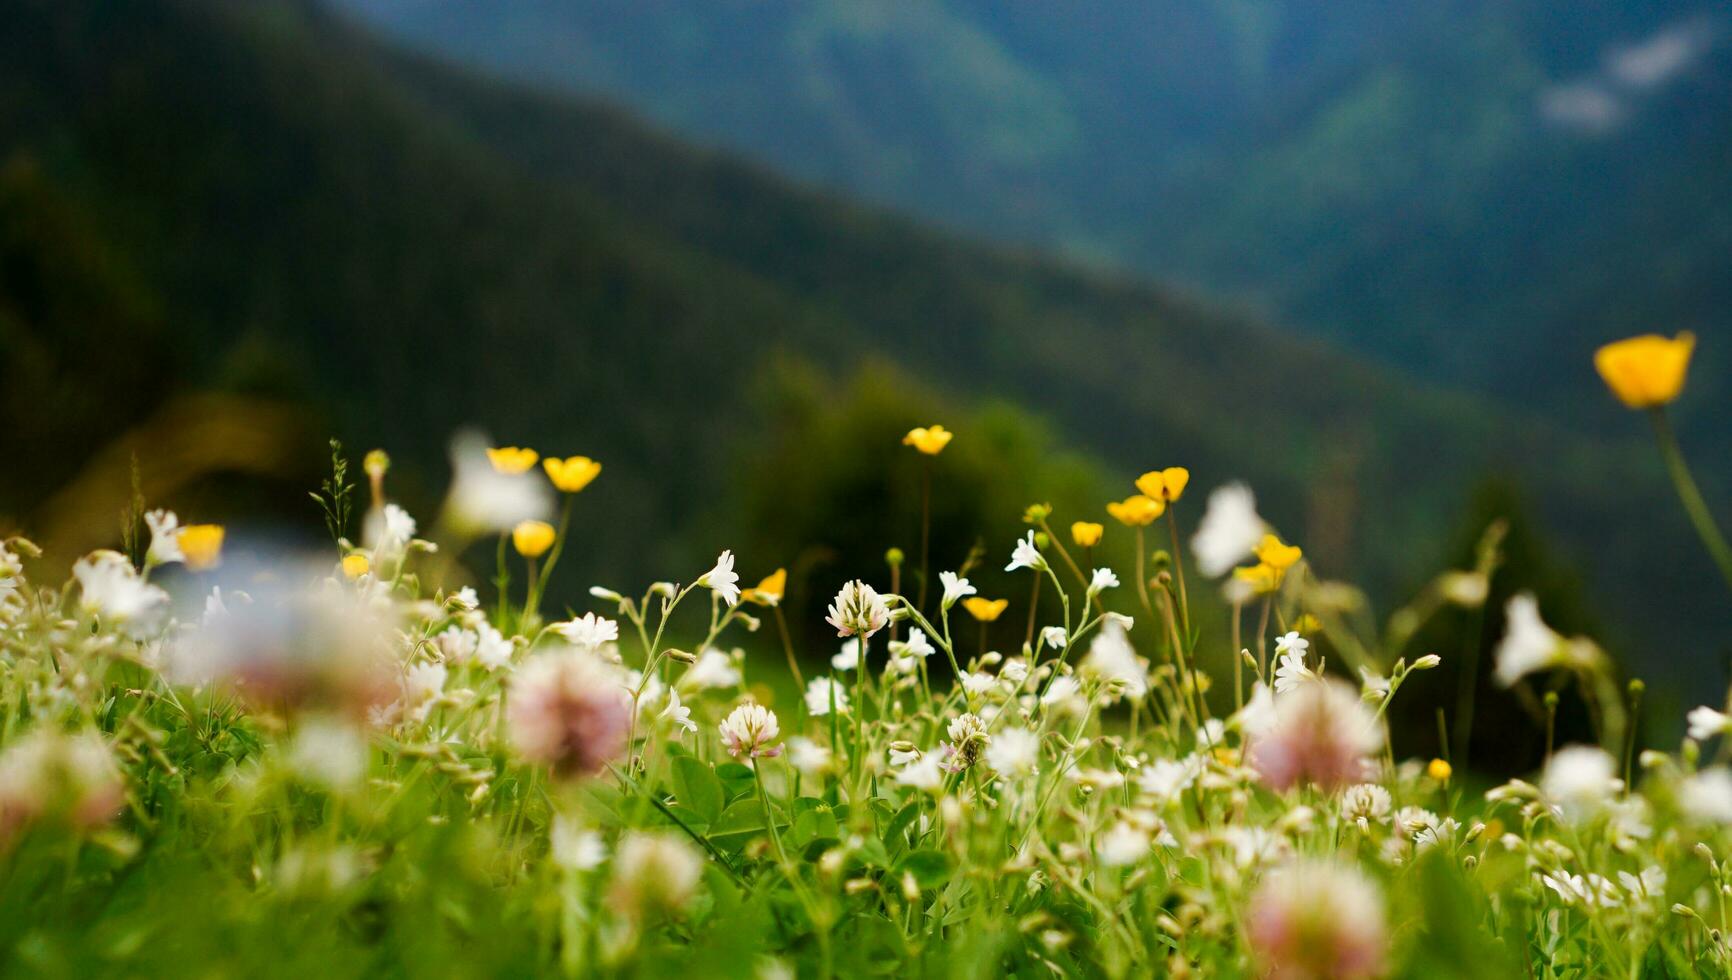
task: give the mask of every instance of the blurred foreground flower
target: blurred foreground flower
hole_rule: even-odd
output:
[[[1382,972],[1387,940],[1383,900],[1375,884],[1353,868],[1316,858],[1277,869],[1266,878],[1251,900],[1247,934],[1264,976],[1281,980],[1344,980],[1373,977]]]
[[[1268,786],[1279,791],[1307,782],[1329,791],[1363,781],[1369,775],[1370,757],[1382,744],[1382,730],[1354,688],[1334,678],[1313,678],[1276,697],[1273,707],[1274,717],[1271,728],[1251,741],[1250,762]]]
[[[587,652],[573,649],[530,657],[513,676],[506,707],[507,721],[513,745],[526,760],[550,766],[557,775],[593,775],[625,751],[630,726],[632,705],[625,678],[618,669]]]
[[[115,815],[123,800],[124,783],[107,743],[94,731],[70,734],[40,728],[7,746],[0,756],[0,845],[31,823],[61,819],[74,828],[87,828],[107,822]]]

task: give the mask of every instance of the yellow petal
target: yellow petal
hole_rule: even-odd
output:
[[[1008,606],[1008,600],[1004,599],[992,600],[977,596],[964,598],[963,603],[965,608],[972,617],[981,622],[992,622],[999,618]]]
[[[548,523],[536,520],[522,521],[512,531],[513,544],[518,553],[526,558],[538,558],[548,550],[554,542],[556,535],[555,529]]]
[[[225,532],[223,525],[209,524],[187,525],[178,531],[177,540],[188,568],[197,571],[215,567],[220,561]]]
[[[1596,369],[1612,393],[1628,407],[1638,409],[1662,406],[1674,400],[1682,389],[1693,350],[1695,338],[1691,332],[1681,332],[1674,340],[1653,334],[1637,336],[1600,347],[1595,354]]]
[[[562,460],[551,456],[543,461],[544,470],[557,489],[566,493],[577,493],[586,488],[601,472],[602,464],[586,456],[573,456]]]
[[[1074,542],[1080,547],[1092,547],[1098,544],[1102,538],[1104,531],[1104,526],[1099,523],[1083,521],[1077,521],[1072,524],[1071,529]]]
[[[1189,471],[1182,467],[1168,467],[1164,469],[1146,472],[1135,481],[1136,488],[1143,495],[1164,503],[1178,501],[1189,481]]]
[[[1109,502],[1106,508],[1109,514],[1124,525],[1134,527],[1148,525],[1161,516],[1165,510],[1165,503],[1160,500],[1141,494],[1126,498],[1123,502]]]
[[[954,435],[939,424],[928,427],[920,427],[910,430],[903,439],[903,444],[912,446],[925,455],[937,455],[946,447]]]
[[[785,568],[778,568],[775,572],[761,580],[758,585],[743,592],[741,596],[743,600],[766,606],[777,606],[785,594],[787,572]]]
[[[370,561],[367,555],[360,553],[352,553],[343,557],[341,564],[342,572],[347,579],[353,580],[365,575],[370,569]]]
[[[1284,572],[1298,562],[1302,555],[1302,550],[1299,546],[1283,544],[1275,534],[1266,533],[1259,544],[1254,549],[1254,553],[1261,563],[1268,565],[1280,572]]]
[[[538,461],[539,455],[534,449],[511,447],[490,448],[485,451],[491,463],[498,472],[513,475],[525,473]]]

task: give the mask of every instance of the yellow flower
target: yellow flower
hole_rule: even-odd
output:
[[[1008,600],[1004,599],[991,600],[976,596],[964,598],[963,604],[968,613],[977,620],[984,623],[992,622],[999,618],[1008,607]]]
[[[347,579],[354,580],[366,574],[370,569],[370,561],[367,555],[360,553],[353,553],[344,557],[341,562],[342,572]]]
[[[1126,526],[1135,527],[1149,525],[1165,512],[1165,502],[1140,493],[1129,497],[1121,502],[1110,502],[1105,506],[1109,514]]]
[[[562,460],[551,456],[543,461],[544,470],[558,490],[567,493],[577,493],[586,488],[599,474],[602,468],[601,464],[586,456],[573,456]]]
[[[1142,494],[1156,500],[1168,503],[1178,501],[1187,486],[1190,474],[1187,469],[1182,467],[1168,467],[1161,470],[1147,472],[1137,479],[1135,485]]]
[[[1295,621],[1294,629],[1302,634],[1313,635],[1323,631],[1323,624],[1318,617],[1310,613],[1304,613]]]
[[[554,542],[556,535],[555,529],[548,523],[536,520],[527,520],[516,525],[512,532],[513,544],[520,555],[531,559],[538,558],[548,550]]]
[[[515,447],[487,448],[486,453],[495,470],[501,473],[516,475],[527,472],[539,460],[539,454],[533,449]]]
[[[1277,571],[1283,573],[1297,563],[1302,556],[1302,550],[1299,546],[1283,544],[1278,537],[1271,533],[1265,533],[1259,544],[1252,551],[1261,563],[1268,565]]]
[[[761,580],[757,586],[743,591],[741,595],[742,600],[765,606],[777,606],[785,594],[787,572],[785,568],[778,568],[775,572]]]
[[[212,568],[219,564],[225,533],[224,526],[215,524],[199,524],[182,527],[177,534],[177,541],[183,554],[187,568],[197,571]]]
[[[1453,772],[1451,764],[1442,758],[1433,758],[1427,768],[1427,773],[1432,779],[1442,782],[1449,780]]]
[[[1282,578],[1282,572],[1266,563],[1260,563],[1254,566],[1235,568],[1233,573],[1235,578],[1249,584],[1257,594],[1273,593],[1279,586]]]
[[[1683,331],[1674,340],[1653,334],[1634,337],[1603,346],[1595,352],[1595,366],[1612,393],[1628,407],[1638,409],[1665,405],[1676,398],[1684,383],[1695,340],[1693,333]]]
[[[1077,521],[1072,524],[1071,529],[1074,542],[1080,547],[1088,548],[1097,545],[1102,538],[1104,531],[1103,525],[1095,522]]]
[[[936,455],[943,451],[954,435],[939,424],[928,427],[918,427],[911,430],[904,437],[902,444],[912,446],[922,453],[928,455]]]

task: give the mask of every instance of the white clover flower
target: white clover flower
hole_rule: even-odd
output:
[[[942,788],[945,776],[936,753],[928,753],[904,766],[896,778],[897,784],[924,792],[935,792]]]
[[[744,678],[732,657],[712,647],[703,651],[681,677],[679,683],[699,690],[731,688],[739,686]]]
[[[1343,792],[1340,810],[1343,820],[1356,824],[1363,830],[1368,830],[1372,823],[1381,823],[1390,816],[1393,801],[1390,793],[1384,787],[1369,783],[1362,783],[1350,787]]]
[[[1088,591],[1089,595],[1092,596],[1110,588],[1114,588],[1120,586],[1120,581],[1112,569],[1103,567],[1094,569],[1092,573]]]
[[[1067,634],[1065,628],[1060,626],[1050,626],[1042,629],[1040,634],[1041,642],[1046,646],[1053,649],[1062,649],[1067,643]]]
[[[1106,622],[1091,643],[1088,652],[1078,666],[1079,672],[1109,685],[1116,701],[1118,692],[1137,700],[1142,698],[1148,691],[1147,670],[1133,650],[1123,629],[1113,622]]]
[[[1025,539],[1019,540],[1014,548],[1012,558],[1004,571],[1009,572],[1024,568],[1042,572],[1048,567],[1045,559],[1035,544],[1035,536],[1033,531],[1029,531]]]
[[[618,623],[590,612],[581,617],[548,627],[577,648],[593,652],[608,643],[617,642],[619,635]]]
[[[1700,823],[1732,824],[1732,772],[1721,765],[1703,770],[1683,780],[1678,786],[1677,797],[1680,807],[1687,816]]]
[[[738,585],[739,577],[734,568],[735,561],[731,550],[723,550],[712,569],[699,578],[697,584],[708,587],[730,607],[737,605],[740,600],[741,591]]]
[[[1025,728],[1015,727],[1002,730],[993,736],[984,753],[985,762],[992,769],[1002,775],[1009,777],[1025,775],[1033,771],[1039,762],[1040,743],[1039,738],[1035,733]]]
[[[838,683],[829,677],[818,677],[810,681],[804,694],[805,701],[809,714],[813,716],[822,716],[830,714],[833,704],[837,714],[844,714],[850,711],[848,696],[844,685]]]
[[[531,762],[548,765],[559,775],[595,774],[626,750],[633,709],[621,670],[590,653],[571,649],[531,656],[512,678],[506,705],[506,718],[511,739],[519,754]]]
[[[869,585],[860,580],[854,580],[845,584],[839,591],[828,609],[827,622],[838,630],[838,635],[844,637],[862,635],[869,638],[889,622],[890,614],[884,599]]]
[[[151,534],[151,541],[146,553],[146,564],[151,566],[184,562],[184,554],[179,543],[179,518],[174,512],[162,509],[149,511],[145,516],[145,522]]]
[[[976,594],[977,590],[966,578],[960,578],[955,572],[943,571],[939,575],[943,589],[942,607],[948,609],[963,598]]]
[[[1707,706],[1699,706],[1688,713],[1687,717],[1689,737],[1699,742],[1704,741],[1732,730],[1732,716]]]
[[[1096,847],[1096,852],[1101,864],[1107,867],[1122,867],[1134,864],[1141,860],[1149,853],[1151,842],[1147,833],[1128,822],[1121,820],[1100,837]]]
[[[1540,792],[1571,822],[1577,822],[1601,809],[1622,786],[1616,775],[1616,762],[1610,755],[1597,747],[1575,745],[1558,750],[1547,764],[1540,783]]]
[[[1383,745],[1383,730],[1352,686],[1333,679],[1322,679],[1304,684],[1276,701],[1274,726],[1251,742],[1249,760],[1263,781],[1278,792],[1309,782],[1328,790],[1364,781],[1372,754]]]
[[[143,580],[124,556],[114,551],[101,550],[75,562],[72,572],[80,586],[80,604],[83,609],[125,629],[132,636],[142,638],[155,630],[166,617],[170,598],[166,591]]]
[[[1531,593],[1523,593],[1510,599],[1506,606],[1506,632],[1497,649],[1495,675],[1499,684],[1507,688],[1528,674],[1551,667],[1561,662],[1565,640],[1542,621],[1537,601]]]
[[[604,841],[599,833],[585,828],[574,819],[564,814],[556,815],[550,829],[550,856],[556,866],[568,871],[590,871],[598,867],[605,861],[607,853]]]
[[[788,740],[790,764],[797,770],[808,777],[815,777],[829,771],[833,764],[833,755],[830,748],[806,737],[795,737]]]
[[[488,671],[497,671],[510,665],[515,649],[514,641],[489,624],[483,622],[476,626],[475,658]]]
[[[947,733],[950,739],[951,755],[946,761],[951,771],[959,771],[971,767],[991,739],[985,724],[979,716],[970,712],[961,715],[951,721],[947,727]]]
[[[1254,496],[1250,488],[1241,483],[1232,483],[1216,488],[1209,496],[1204,513],[1192,542],[1199,570],[1206,576],[1214,578],[1222,576],[1243,559],[1252,554],[1265,532],[1265,523],[1256,512]]]
[[[728,753],[736,757],[774,757],[780,753],[780,747],[770,745],[779,735],[779,724],[774,712],[756,703],[747,702],[735,708],[719,726],[723,746]]]
[[[691,708],[682,704],[677,689],[669,688],[667,692],[668,702],[658,717],[671,722],[675,727],[675,734],[677,738],[680,730],[691,732],[696,732],[698,727],[691,717]]]

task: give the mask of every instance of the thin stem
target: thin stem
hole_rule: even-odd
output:
[[[1681,501],[1698,534],[1729,586],[1732,587],[1732,548],[1724,537],[1705,502],[1684,458],[1667,415],[1662,407],[1655,407],[1651,415],[1659,446]]]
[[[921,507],[922,511],[921,526],[921,552],[917,604],[917,608],[924,609],[929,575],[930,522],[931,496],[931,457],[925,457],[922,464]]]
[[[806,684],[797,662],[785,617],[778,602],[772,608],[790,670],[796,682],[797,688],[804,691]]]
[[[1172,545],[1171,554],[1179,589],[1179,601],[1182,625],[1187,639],[1190,634],[1190,625],[1188,615],[1188,598],[1175,511],[1173,505],[1169,504],[1166,512]]]

